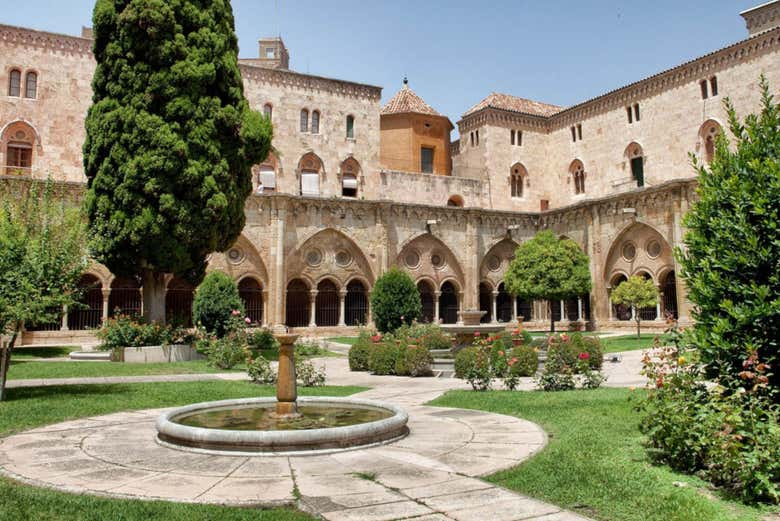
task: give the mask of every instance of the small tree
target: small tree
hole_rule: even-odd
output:
[[[548,301],[552,332],[555,326],[552,311],[553,302],[579,296],[591,291],[592,285],[589,267],[589,259],[576,243],[569,239],[560,239],[550,231],[544,231],[519,246],[505,276],[505,282],[509,292],[523,299],[539,299]]]
[[[657,305],[659,295],[656,287],[652,280],[636,275],[634,275],[620,284],[612,291],[611,300],[614,304],[630,306],[633,315],[637,325],[637,338],[641,338],[640,329],[641,316],[640,309]]]
[[[244,204],[252,189],[251,166],[264,160],[270,148],[272,130],[270,121],[248,107],[237,59],[238,48],[230,2],[135,0],[97,0],[93,13],[95,70],[93,78],[93,102],[85,121],[84,166],[89,185],[84,204],[89,218],[90,247],[93,257],[119,276],[142,276],[144,317],[150,321],[165,322],[165,273],[174,273],[196,284],[204,275],[207,255],[215,251],[224,251],[234,243],[245,224]]]
[[[408,274],[396,268],[393,268],[378,278],[371,294],[371,306],[374,322],[379,331],[384,333],[393,331],[404,324],[409,325],[421,316],[422,309],[420,296],[416,286]]]
[[[0,334],[6,337],[0,340],[0,402],[5,398],[5,385],[12,351],[24,326],[52,322],[61,319],[63,307],[77,305],[77,283],[87,264],[85,227],[79,210],[67,202],[65,196],[57,191],[50,180],[43,184],[35,183],[21,193],[3,192],[0,210]]]
[[[192,313],[193,317],[193,323],[202,325],[207,331],[216,335],[221,338],[227,333],[233,312],[238,310],[242,321],[244,313],[244,306],[239,294],[236,284],[232,278],[223,272],[216,271],[208,274],[198,288],[194,296]]]
[[[780,112],[771,95],[767,80],[761,77],[762,106],[760,114],[747,116],[741,123],[730,101],[725,102],[734,143],[730,148],[725,135],[717,138],[714,157],[709,165],[693,160],[698,172],[698,199],[684,219],[688,231],[684,237],[685,249],[677,252],[694,310],[695,323],[692,341],[699,351],[710,377],[728,376],[744,383],[739,376],[751,349],[756,349],[760,360],[771,365],[773,387],[780,388],[780,372],[778,352],[780,345]]]

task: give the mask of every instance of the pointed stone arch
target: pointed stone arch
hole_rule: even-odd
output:
[[[503,280],[510,263],[514,257],[516,249],[520,245],[511,239],[505,238],[491,247],[482,259],[480,265],[480,281],[489,281],[492,287],[496,289]]]
[[[620,274],[629,277],[640,272],[648,272],[656,282],[660,274],[674,264],[672,247],[663,235],[656,229],[644,223],[636,222],[623,229],[612,243],[607,256],[603,274],[604,281],[609,285],[616,276]]]
[[[724,127],[721,122],[713,118],[710,118],[703,123],[699,128],[698,135],[698,148],[700,158],[706,163],[710,163],[714,156],[715,148],[715,143],[718,135],[722,134]]]
[[[247,277],[251,277],[257,280],[265,290],[269,285],[269,278],[266,266],[259,252],[245,235],[240,235],[236,242],[225,252],[212,254],[208,267],[209,271],[216,270],[223,271],[237,282]]]
[[[458,288],[464,288],[464,277],[460,262],[449,247],[440,239],[429,233],[424,233],[405,243],[396,259],[396,265],[410,274],[414,281],[424,277],[432,280],[437,290],[445,280],[453,279]]]
[[[286,258],[287,280],[298,277],[314,281],[314,286],[325,277],[333,279],[339,288],[345,288],[351,279],[358,278],[365,282],[369,291],[375,280],[374,272],[363,250],[349,237],[341,231],[332,228],[328,228],[318,232],[306,239]]]
[[[301,195],[312,195],[317,196],[321,194],[321,187],[326,175],[324,163],[320,157],[312,151],[310,151],[302,156],[298,162],[297,175],[300,180],[300,191]]]

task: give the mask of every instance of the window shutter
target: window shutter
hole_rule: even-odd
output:
[[[631,168],[633,176],[637,182],[637,186],[641,187],[644,186],[643,161],[643,157],[639,156],[631,159]]]
[[[317,172],[305,171],[301,173],[301,191],[303,195],[319,195],[319,175]]]
[[[260,172],[260,179],[261,183],[265,189],[275,189],[275,172],[273,168],[267,167],[261,167]]]

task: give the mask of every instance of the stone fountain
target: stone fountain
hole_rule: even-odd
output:
[[[282,333],[275,336],[280,345],[276,398],[250,398],[209,402],[190,405],[163,413],[157,420],[158,442],[163,445],[190,451],[222,454],[263,455],[309,454],[345,450],[391,442],[408,435],[408,413],[393,405],[369,400],[335,397],[297,397],[294,344],[298,336]]]

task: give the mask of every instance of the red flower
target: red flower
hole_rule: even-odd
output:
[[[504,356],[505,352],[504,354],[504,351],[498,351],[499,356]]]
[[[379,334],[372,336],[371,339],[374,343],[376,343],[380,342],[382,338],[381,334]]]
[[[663,384],[664,382],[662,377],[658,377],[656,381],[656,387],[659,388],[663,387]]]
[[[582,360],[588,360],[590,357],[589,353],[585,352],[581,352],[579,355],[579,359]]]
[[[479,337],[481,336],[480,331],[479,333],[478,331],[474,333],[474,337]]]

